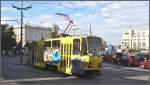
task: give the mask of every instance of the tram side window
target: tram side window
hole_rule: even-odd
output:
[[[52,41],[52,47],[55,49],[60,49],[60,40],[54,40],[56,41]]]
[[[86,38],[82,38],[82,55],[87,55],[87,45]]]
[[[51,41],[47,41],[44,43],[44,47],[51,47]]]
[[[73,42],[73,54],[80,54],[80,39],[74,39]]]

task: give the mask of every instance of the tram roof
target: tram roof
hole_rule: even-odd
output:
[[[75,35],[77,36],[67,36],[63,37],[51,38],[45,39],[45,41],[52,40],[64,39],[69,38],[67,39],[72,39],[84,37],[91,37],[96,38],[96,36],[87,36],[89,35],[84,36],[80,35]]]
[[[76,38],[80,38],[84,36],[78,35],[76,36],[67,36],[63,37],[51,38],[45,39],[45,41],[50,40],[55,40],[69,38],[67,39],[71,38],[73,39]],[[85,35],[84,37],[86,37]]]

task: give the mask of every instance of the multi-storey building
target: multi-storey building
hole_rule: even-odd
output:
[[[147,49],[148,51],[149,47],[149,31],[147,30],[141,30],[143,31],[130,29],[126,32],[123,32],[121,44],[121,49]]]
[[[41,27],[35,26],[25,25],[25,28],[23,28],[23,37],[22,35],[23,39],[22,37],[23,47],[27,42],[32,43],[30,42],[38,40],[43,39],[50,38],[51,36],[49,28],[50,29],[49,27]],[[19,43],[21,38],[20,36],[21,34],[21,29],[19,28],[15,28],[14,31],[16,35],[16,39],[17,43]]]

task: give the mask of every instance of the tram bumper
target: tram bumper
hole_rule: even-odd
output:
[[[101,70],[85,70],[85,74],[88,75],[101,75]]]

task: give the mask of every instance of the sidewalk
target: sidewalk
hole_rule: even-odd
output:
[[[18,64],[29,64],[28,60],[28,56],[24,55],[22,57],[22,63],[21,60],[21,56],[20,55],[16,55],[14,56],[2,56],[1,59],[5,59],[5,61],[9,61],[10,62],[5,62],[5,63]]]

